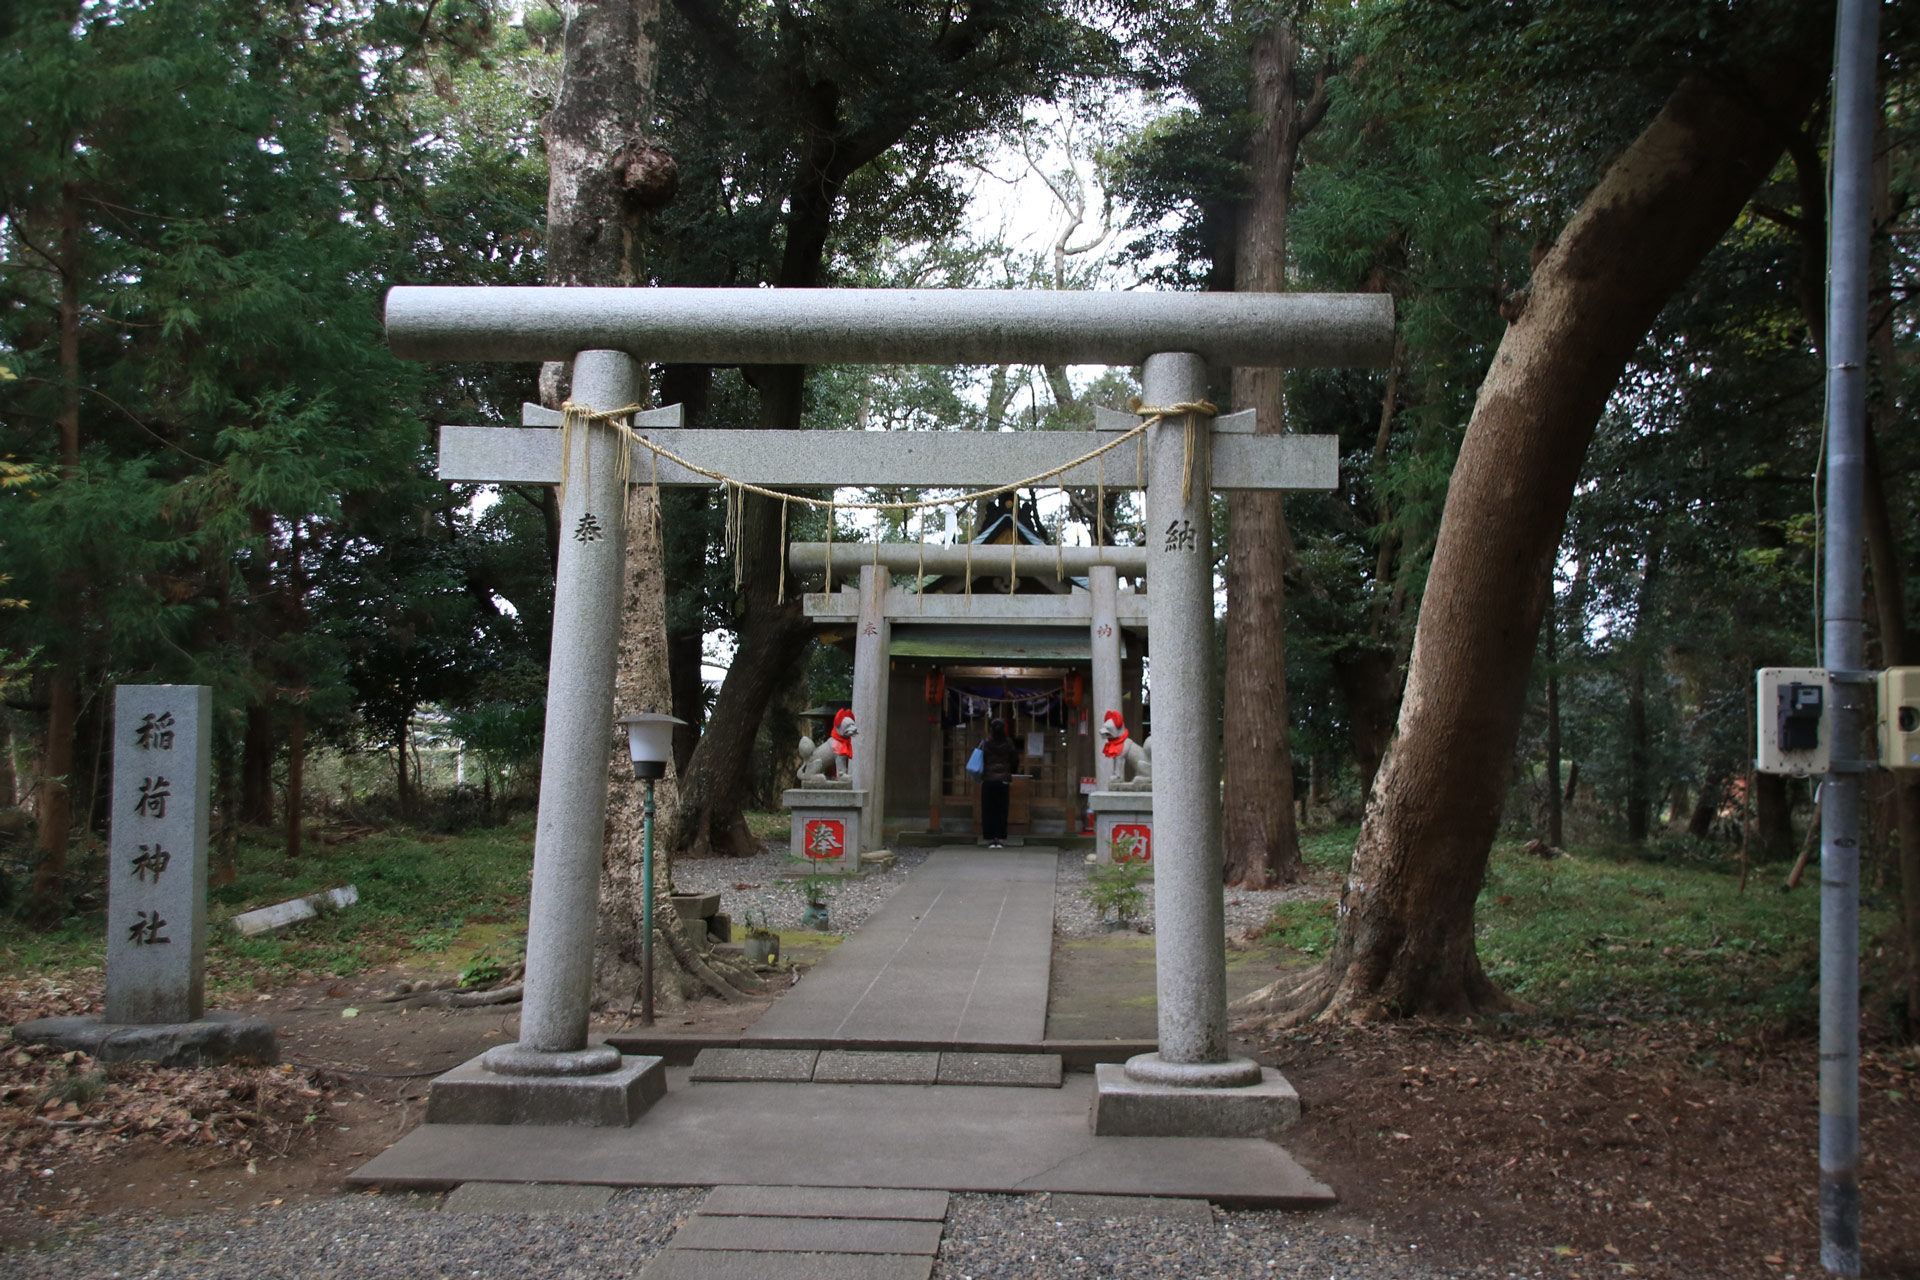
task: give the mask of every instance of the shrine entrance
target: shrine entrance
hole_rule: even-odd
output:
[[[925,502],[838,504],[794,489],[962,490],[955,504],[1036,487],[1144,489],[1143,544],[1131,548],[857,546],[858,588],[834,598],[832,548],[789,548],[792,570],[824,569],[829,590],[805,598],[807,614],[849,616],[855,625],[854,699],[859,720],[848,797],[877,819],[889,812],[878,758],[889,718],[893,631],[934,619],[1016,627],[1086,607],[1095,711],[1119,703],[1120,571],[1149,580],[1153,639],[1167,659],[1154,672],[1160,715],[1153,783],[1158,1051],[1099,1068],[1091,1121],[1095,1134],[1267,1134],[1298,1110],[1278,1073],[1230,1053],[1227,1035],[1218,741],[1214,677],[1213,490],[1327,490],[1337,485],[1337,438],[1255,433],[1251,414],[1222,416],[1206,398],[1210,368],[1382,365],[1393,353],[1393,303],[1389,295],[597,288],[398,288],[386,300],[390,347],[402,359],[573,361],[572,397],[554,429],[445,427],[440,433],[443,479],[557,485],[563,537],[556,566],[552,648],[520,1037],[434,1083],[435,1098],[469,1092],[505,1119],[526,1122],[538,1107],[625,1125],[664,1084],[662,1062],[588,1042],[593,951],[603,850],[626,539],[627,484],[722,485],[732,501],[753,493],[792,505],[839,506],[919,510]],[[639,409],[646,377],[633,352],[658,361],[727,364],[956,362],[1139,365],[1141,396],[1126,412],[1097,413],[1094,432],[688,431],[673,411]],[[998,599],[905,592],[891,580],[913,567],[916,588],[928,573],[995,571],[1014,586]],[[1085,575],[1087,591],[1020,595],[1017,577],[1044,572],[1049,560],[1056,580]]]
[[[981,836],[979,785],[965,772],[965,762],[999,719],[1022,751],[1011,788],[1007,833],[1013,837],[1063,837],[1088,831],[1086,796],[1097,784],[1098,726],[1106,712],[1115,711],[1143,737],[1141,685],[1147,630],[1147,594],[1135,589],[1145,564],[1140,547],[1057,547],[1006,510],[963,545],[796,543],[789,561],[795,572],[820,572],[830,555],[843,573],[857,564],[860,584],[805,598],[820,641],[849,650],[855,658],[854,713],[872,763],[854,762],[870,793],[861,820],[863,846],[883,849],[890,832],[929,832],[965,838]],[[862,591],[884,586],[884,597],[863,621]]]

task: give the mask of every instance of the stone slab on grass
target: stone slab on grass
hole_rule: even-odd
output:
[[[602,1185],[575,1185],[544,1183],[512,1183],[468,1182],[454,1189],[441,1207],[443,1212],[478,1214],[560,1214],[597,1212],[609,1203],[616,1191],[614,1187]]]
[[[815,1049],[746,1049],[712,1048],[702,1050],[695,1060],[688,1079],[695,1082],[805,1083],[813,1078],[820,1051]]]
[[[600,1074],[567,1076],[519,1076],[494,1073],[477,1057],[434,1079],[429,1086],[427,1125],[515,1125],[624,1127],[631,1124],[667,1093],[665,1066],[659,1057],[623,1056],[620,1068]]]
[[[948,1208],[949,1194],[944,1191],[808,1186],[717,1186],[701,1206],[700,1213],[712,1216],[735,1216],[921,1220],[943,1221]]]
[[[786,1253],[903,1254],[936,1254],[944,1225],[940,1222],[870,1219],[710,1216],[703,1213],[688,1220],[675,1235],[671,1247],[676,1250],[731,1250]]]
[[[345,909],[358,903],[357,887],[352,885],[330,889],[236,915],[232,919],[232,924],[241,935],[250,936],[273,931],[307,920],[316,918],[325,911]]]
[[[937,1082],[944,1085],[972,1085],[1059,1088],[1063,1081],[1063,1065],[1060,1055],[956,1052],[947,1052],[940,1055]]]
[[[656,1255],[640,1273],[640,1280],[929,1280],[934,1260],[930,1255],[852,1254],[689,1250],[670,1248]]]
[[[928,1052],[903,1052],[823,1050],[819,1055],[812,1078],[815,1083],[933,1085],[938,1077],[940,1054]]]
[[[1212,1208],[1206,1200],[1162,1197],[1068,1194],[1055,1193],[1048,1198],[1047,1213],[1057,1220],[1100,1220],[1110,1218],[1143,1218],[1208,1224],[1212,1222]]]

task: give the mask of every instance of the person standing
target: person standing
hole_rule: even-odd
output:
[[[1008,734],[1002,721],[995,718],[991,723],[989,738],[982,744],[981,807],[983,833],[990,848],[1004,848],[1007,832],[1011,782],[1019,757],[1018,748]]]

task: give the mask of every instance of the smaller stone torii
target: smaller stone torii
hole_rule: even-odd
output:
[[[1211,489],[1325,490],[1336,483],[1336,440],[1224,430],[1206,413],[1155,414],[1153,408],[1204,403],[1208,368],[1379,366],[1391,357],[1394,306],[1387,295],[998,291],[401,287],[387,296],[388,337],[397,356],[426,360],[574,360],[573,403],[603,413],[640,401],[645,381],[637,359],[717,364],[1036,363],[1140,365],[1144,400],[1140,443],[1068,468],[1116,438],[1109,431],[1000,433],[681,430],[674,408],[636,415],[630,434],[601,421],[571,432],[542,428],[442,428],[440,477],[449,481],[564,485],[521,1037],[435,1082],[435,1093],[472,1099],[445,1111],[468,1120],[628,1124],[664,1087],[657,1059],[629,1059],[587,1038],[626,531],[624,482],[712,485],[717,474],[734,483],[787,487],[985,488],[1036,475],[1066,487],[1145,487],[1148,624],[1154,642],[1156,937],[1159,1051],[1101,1071],[1095,1131],[1231,1136],[1275,1129],[1297,1107],[1284,1079],[1228,1052],[1218,750],[1210,651],[1213,616]]]

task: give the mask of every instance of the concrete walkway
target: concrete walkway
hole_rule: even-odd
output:
[[[811,971],[744,1034],[740,1040],[812,1038],[821,1041],[936,1041],[959,1044],[1037,1044],[1045,1038],[1052,941],[1057,849],[990,850],[950,845],[936,850],[865,924]]]
[[[679,1068],[668,1070],[669,1093],[629,1129],[427,1124],[346,1178],[347,1185],[435,1191],[466,1181],[494,1180],[625,1186],[725,1186],[792,1181],[809,1185],[1019,1193],[1041,1192],[1191,1197],[1242,1207],[1311,1207],[1330,1203],[1334,1195],[1273,1142],[1246,1139],[1095,1136],[1087,1122],[1094,1094],[1092,1076],[1069,1074],[1060,1089],[948,1086],[793,1084],[693,1084]]]
[[[1045,1053],[1057,851],[945,847],[934,852],[880,909],[728,1049],[707,1049],[697,1066],[668,1068],[668,1093],[629,1129],[426,1124],[347,1178],[348,1185],[426,1190],[485,1180],[616,1186],[747,1186],[791,1180],[817,1188],[1193,1197],[1249,1207],[1309,1207],[1330,1203],[1334,1194],[1273,1142],[1243,1139],[1094,1136],[1088,1122],[1095,1085],[1088,1074],[1058,1075],[1059,1058]],[[883,1228],[855,1223],[795,1231],[762,1221],[778,1213],[706,1210],[716,1219],[677,1244],[648,1280],[701,1280],[721,1274],[747,1254],[770,1255],[766,1241],[792,1240],[782,1274],[801,1280],[822,1254],[847,1254]],[[868,1255],[872,1280],[911,1280],[926,1273],[925,1241],[888,1238],[884,1252]],[[1006,1057],[1048,1060],[1044,1083],[989,1070],[977,1083],[939,1083],[947,1061],[982,1070]],[[885,1042],[941,1046],[939,1052],[858,1052]],[[937,1221],[910,1227],[906,1215],[883,1231],[938,1235]],[[909,1077],[919,1083],[863,1083]]]

